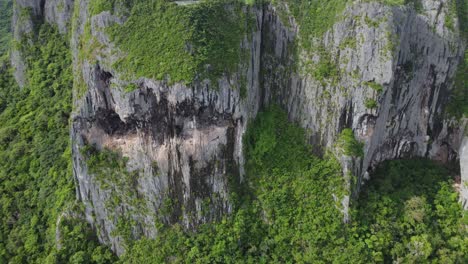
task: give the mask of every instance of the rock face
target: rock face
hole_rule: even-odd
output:
[[[468,210],[468,136],[465,136],[461,145],[460,150],[460,156],[461,178],[461,192],[460,199],[465,210]]]
[[[285,27],[274,13],[265,16],[264,45],[275,54],[263,53],[262,66],[268,74],[262,77],[267,96],[266,100],[277,102],[287,109],[291,119],[295,120],[310,131],[312,144],[332,148],[339,132],[344,128],[352,128],[359,140],[365,143],[363,157],[355,157],[343,163],[344,168],[348,168],[357,178],[357,183],[354,189],[358,191],[362,181],[375,166],[384,160],[420,156],[447,162],[456,160],[466,121],[444,120],[444,110],[450,90],[450,80],[464,51],[464,45],[457,36],[442,26],[446,10],[441,7],[437,18],[433,17],[434,6],[425,6],[424,15],[418,14],[411,8],[403,7],[388,7],[375,3],[351,5],[345,12],[343,20],[335,24],[332,30],[328,31],[321,41],[329,53],[339,73],[339,78],[331,82],[319,81],[311,75],[288,71],[292,63],[289,45],[291,45],[298,27]],[[301,57],[312,57],[321,55],[302,51]],[[370,101],[376,102],[375,107],[365,106]],[[352,45],[345,43],[350,39],[357,40]]]
[[[260,106],[260,65],[262,10],[255,9],[247,11],[256,19],[255,28],[241,45],[247,48],[252,57],[247,66],[238,70],[248,79],[248,98],[241,98],[240,91],[241,80],[235,74],[218,80],[216,84],[208,81],[197,83],[189,87],[180,84],[170,85],[163,82],[143,78],[132,81],[140,88],[127,94],[124,89],[128,82],[121,80],[117,71],[105,65],[111,65],[111,54],[102,54],[102,59],[96,64],[84,63],[78,70],[88,88],[84,96],[76,100],[77,111],[74,115],[72,131],[74,174],[77,180],[77,195],[85,204],[87,218],[99,231],[99,236],[102,241],[111,245],[113,250],[119,254],[123,252],[123,236],[114,234],[118,228],[118,218],[131,215],[136,223],[132,231],[132,238],[143,236],[154,237],[157,233],[156,222],[161,221],[167,224],[178,223],[187,228],[193,229],[199,224],[211,221],[231,212],[231,205],[228,199],[230,182],[239,182],[243,169],[242,138],[249,119],[254,118]],[[116,207],[106,205],[114,194],[108,189],[103,188],[87,166],[86,159],[80,151],[85,144],[120,152],[124,157],[128,157],[128,169],[138,173],[138,179],[133,190],[142,201],[144,214],[128,200]],[[91,34],[106,45],[112,45],[101,31],[109,22],[119,20],[105,11],[92,19]],[[168,201],[171,205],[171,213],[163,213]],[[116,211],[118,216],[111,217]]]
[[[91,18],[88,12],[89,0],[17,1],[15,13],[15,35],[16,39],[33,29],[33,19],[19,23],[19,7],[31,7],[35,15],[57,25],[62,33],[73,28],[71,44],[74,61],[75,79],[73,120],[71,129],[73,164],[78,199],[84,202],[87,220],[96,228],[100,240],[109,245],[120,255],[125,249],[125,239],[157,235],[157,223],[178,224],[193,230],[200,224],[211,221],[231,211],[232,206],[228,198],[231,188],[242,180],[244,163],[242,137],[248,123],[265,104],[277,103],[287,110],[290,119],[309,130],[310,140],[320,154],[326,149],[333,149],[343,166],[344,175],[349,179],[349,195],[341,198],[346,221],[350,196],[357,193],[364,180],[376,165],[384,160],[419,156],[447,162],[462,161],[462,181],[468,181],[466,174],[466,140],[462,143],[466,120],[453,120],[444,117],[444,108],[449,98],[453,75],[465,48],[459,36],[444,25],[448,11],[444,1],[424,1],[420,13],[409,7],[390,7],[375,3],[359,3],[349,6],[339,21],[319,39],[312,40],[312,49],[302,49],[297,44],[300,38],[300,25],[285,11],[271,5],[247,8],[243,10],[254,18],[253,29],[240,45],[248,50],[249,57],[247,65],[239,65],[238,71],[218,79],[216,83],[206,80],[188,86],[144,78],[127,81],[112,66],[116,48],[104,31],[112,22],[122,23],[124,18],[113,16],[107,10]],[[94,145],[99,151],[110,150],[126,157],[125,170],[135,176],[129,184],[104,179],[88,166],[88,158],[82,150],[86,145]],[[353,129],[357,139],[364,143],[364,155],[360,157],[344,156],[334,142],[344,127]],[[80,53],[83,47],[79,44],[88,22],[92,36],[98,40],[101,52],[84,59]],[[316,77],[312,66],[326,58],[337,76]],[[24,66],[19,53],[13,53],[18,83],[24,83]],[[247,96],[241,96],[241,75],[247,78]],[[128,233],[121,232],[121,218],[131,225]],[[138,89],[125,93],[128,84],[136,85]],[[462,198],[468,200],[465,184],[462,188]],[[70,22],[73,7],[77,8]]]
[[[14,40],[24,44],[32,44],[31,36],[34,36],[35,32],[35,27],[40,24],[45,20],[49,23],[56,25],[61,33],[66,33],[70,25],[74,0],[14,0],[14,5],[12,22],[14,35]],[[24,87],[26,83],[25,73],[26,67],[22,53],[19,49],[13,48],[11,56],[11,60],[14,71],[14,76],[20,87]]]
[[[19,0],[14,2],[14,6],[13,13],[12,22],[14,37],[13,35],[15,41],[21,41],[24,37],[33,33],[36,20],[41,18],[42,14],[42,9],[41,4],[39,0],[32,1],[24,0]],[[25,74],[26,66],[21,53],[20,50],[14,47],[11,53],[11,63],[14,70],[14,76],[16,81],[20,87],[24,87],[26,81]]]
[[[46,0],[44,8],[44,16],[46,21],[52,24],[57,25],[59,32],[63,34],[67,32],[71,25],[71,17],[73,13],[74,0]]]

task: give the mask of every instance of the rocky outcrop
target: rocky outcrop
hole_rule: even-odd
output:
[[[74,0],[14,0],[14,5],[12,22],[14,35],[14,40],[23,45],[31,45],[32,43],[38,27],[44,20],[51,24],[56,25],[62,34],[66,33],[69,28],[73,11],[73,6]],[[20,87],[24,87],[26,83],[25,71],[27,66],[24,60],[21,48],[13,46],[11,54],[11,63],[13,67],[15,80],[16,80]]]
[[[14,40],[19,42],[28,36],[33,34],[35,25],[37,20],[41,18],[42,13],[42,9],[41,4],[39,0],[35,1],[19,0],[14,2],[13,16],[12,18],[13,34]],[[24,87],[26,80],[25,76],[26,66],[21,51],[17,47],[13,47],[11,54],[11,64],[14,70],[14,76],[16,81],[20,87]],[[31,44],[32,39],[27,43],[24,44]]]
[[[125,241],[143,236],[153,237],[157,235],[157,223],[180,224],[188,229],[195,229],[198,225],[216,219],[232,210],[229,194],[232,187],[242,181],[244,160],[242,138],[248,123],[262,107],[271,103],[279,104],[288,112],[289,118],[304,127],[309,132],[309,140],[318,154],[332,148],[343,166],[349,193],[340,199],[344,216],[347,221],[349,201],[377,165],[384,160],[420,156],[447,162],[467,160],[462,142],[466,121],[445,118],[444,107],[448,102],[453,76],[465,48],[459,36],[444,24],[448,13],[446,1],[422,1],[422,10],[416,12],[412,7],[391,7],[376,3],[358,3],[348,6],[338,22],[320,38],[312,40],[311,48],[301,48],[301,27],[288,12],[287,6],[280,9],[272,5],[244,8],[245,12],[254,18],[253,28],[239,45],[247,50],[248,59],[239,65],[237,72],[227,74],[216,81],[202,80],[188,86],[144,78],[128,80],[112,66],[119,51],[104,30],[114,23],[122,23],[126,19],[105,11],[92,17],[88,12],[89,0],[21,1],[17,0],[15,35],[17,39],[33,30],[34,22],[19,22],[20,7],[31,7],[31,13],[57,25],[62,33],[71,29],[71,44],[74,61],[75,83],[71,133],[73,164],[78,199],[84,203],[86,218],[98,232],[99,239],[120,255],[125,249]],[[85,146],[93,146],[100,151],[110,151],[118,154],[125,162],[125,172],[119,172],[117,179],[112,181],[89,167],[89,156],[82,151]],[[351,128],[358,140],[364,143],[363,156],[346,156],[335,143],[343,128]],[[83,55],[82,37],[87,33],[98,42],[99,52]],[[24,82],[24,67],[19,53],[13,53],[18,83]],[[333,74],[318,77],[315,71],[323,60]],[[462,179],[467,182],[466,167],[462,162]],[[122,218],[131,228],[122,233]],[[245,98],[240,92],[245,82],[247,87]],[[129,85],[137,87],[133,92],[124,91]],[[466,187],[462,186],[462,196],[466,198]],[[74,6],[73,22],[69,21]]]
[[[465,136],[462,142],[460,149],[460,161],[461,173],[460,200],[462,203],[464,209],[468,211],[468,136]]]
[[[390,7],[375,3],[353,5],[345,11],[343,20],[335,24],[316,45],[324,46],[340,75],[332,80],[317,80],[305,66],[294,72],[289,70],[294,63],[290,48],[300,28],[293,21],[286,27],[274,13],[265,16],[264,44],[272,53],[263,54],[262,66],[269,75],[263,76],[267,99],[278,103],[288,110],[290,118],[297,121],[310,132],[310,143],[332,149],[337,136],[343,128],[352,128],[357,138],[365,144],[363,157],[354,157],[343,163],[343,167],[357,177],[357,183],[354,187],[355,193],[373,168],[384,160],[420,156],[447,162],[457,160],[465,121],[444,120],[444,107],[448,103],[451,81],[464,50],[464,46],[459,37],[442,25],[447,11],[441,3],[438,9],[431,5],[424,5],[425,9],[418,13],[407,7]],[[300,51],[303,60],[316,60],[322,55],[314,52]],[[370,102],[376,102],[375,106],[369,106]],[[435,18],[434,8],[439,12]]]
[[[228,178],[240,179],[243,171],[242,137],[247,121],[255,116],[260,106],[275,102],[288,111],[290,119],[299,123],[310,132],[310,143],[322,149],[336,148],[334,142],[343,128],[352,128],[357,138],[364,143],[364,157],[340,157],[345,174],[349,180],[349,195],[341,198],[346,221],[351,192],[357,193],[359,187],[375,166],[384,160],[417,156],[428,157],[446,162],[456,160],[463,130],[457,122],[443,119],[443,108],[448,99],[450,82],[464,48],[458,37],[440,24],[444,10],[435,18],[430,7],[422,15],[407,7],[389,7],[374,3],[352,5],[345,12],[344,17],[314,45],[324,47],[339,75],[333,79],[318,80],[305,61],[321,61],[323,55],[309,50],[294,50],[300,28],[290,16],[288,21],[281,20],[277,10],[271,6],[254,11],[257,23],[251,41],[240,44],[249,47],[251,58],[247,72],[248,80],[247,99],[240,98],[236,75],[219,80],[219,90],[213,89],[213,84],[204,82],[188,87],[181,85],[169,86],[162,82],[146,79],[134,80],[140,89],[130,93],[123,92],[125,84],[111,66],[112,54],[100,54],[97,66],[84,63],[81,69],[88,90],[83,100],[76,101],[79,111],[75,116],[72,130],[74,165],[80,199],[86,204],[88,220],[100,230],[100,239],[112,245],[119,254],[123,251],[121,237],[112,235],[118,220],[109,218],[111,208],[106,208],[105,203],[110,197],[87,170],[86,163],[78,150],[85,144],[94,144],[100,148],[114,149],[129,158],[129,169],[141,171],[135,190],[155,214],[144,214],[137,222],[154,223],[167,197],[177,205],[170,216],[163,219],[167,223],[180,223],[190,229],[230,211]],[[92,18],[92,34],[108,47],[113,47],[101,29],[109,25],[109,21],[119,21],[106,12]],[[157,231],[153,225],[139,225],[139,232],[133,232],[134,236],[155,236]],[[343,45],[350,38],[358,39],[354,45]],[[130,205],[123,205],[119,210],[128,212]],[[375,106],[369,108],[368,101],[375,101]],[[202,206],[208,201],[208,212]],[[293,55],[294,51],[299,53],[299,59]],[[157,164],[157,173],[152,165]]]
[[[60,33],[64,34],[70,29],[71,23],[71,17],[73,13],[74,0],[46,0],[44,8],[44,16],[46,21],[57,26]]]
[[[75,97],[77,109],[74,114],[72,130],[74,174],[77,180],[77,191],[79,198],[85,204],[87,220],[99,230],[99,238],[119,254],[124,250],[124,237],[118,231],[119,218],[131,216],[137,223],[132,231],[132,238],[143,236],[153,237],[158,233],[154,223],[179,224],[193,230],[200,224],[213,220],[231,212],[232,206],[228,199],[231,184],[240,181],[243,166],[242,139],[248,120],[254,117],[260,106],[260,85],[259,79],[262,9],[245,10],[256,18],[256,26],[251,36],[246,36],[242,46],[247,48],[252,57],[247,66],[238,70],[247,77],[249,97],[243,99],[240,94],[241,81],[237,73],[220,79],[215,83],[205,81],[188,86],[180,84],[170,85],[163,82],[143,78],[130,82],[140,88],[132,92],[123,91],[129,82],[121,80],[119,73],[107,65],[111,65],[112,55],[104,50],[97,64],[91,64],[86,60],[78,70],[88,88],[83,98]],[[120,153],[124,157],[128,157],[128,170],[138,172],[137,181],[132,190],[144,205],[146,211],[142,212],[129,201],[121,203],[118,207],[108,206],[108,202],[114,194],[102,187],[96,175],[89,172],[85,156],[79,151],[85,145],[93,145],[102,150],[106,149]],[[102,31],[109,22],[119,20],[105,11],[92,19],[91,34],[107,46],[112,45]],[[165,212],[168,199],[171,205],[170,212]]]

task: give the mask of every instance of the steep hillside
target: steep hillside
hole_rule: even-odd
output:
[[[8,0],[1,0],[0,3],[0,56],[7,51],[10,45],[11,37],[11,26],[12,6],[12,2]]]
[[[80,206],[75,200],[71,163],[71,155],[69,137],[69,120],[72,100],[71,89],[72,85],[71,56],[67,45],[62,36],[49,26],[42,25],[35,44],[24,49],[24,53],[28,67],[27,74],[28,85],[20,89],[14,81],[11,70],[7,61],[1,61],[0,78],[0,165],[1,223],[0,262],[19,263],[55,263],[68,262],[69,258],[76,254],[81,254],[84,259],[91,259],[91,255],[111,259],[112,254],[103,247],[98,245],[96,236],[89,225],[79,214]]]
[[[3,9],[0,32],[8,33],[8,13],[12,13],[13,45],[0,65],[1,158],[2,227],[1,257],[14,262],[54,262],[101,263],[117,260],[102,244],[107,246],[125,262],[233,262],[242,260],[246,262],[368,262],[466,261],[467,239],[462,207],[468,208],[467,65],[467,0],[272,1],[208,0],[200,1],[128,0],[17,0],[12,4],[0,0]],[[6,33],[0,41],[10,42]]]

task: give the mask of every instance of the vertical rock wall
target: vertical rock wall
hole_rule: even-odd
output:
[[[96,228],[100,240],[109,245],[119,254],[125,250],[125,235],[120,232],[122,218],[130,225],[130,239],[157,236],[156,223],[180,224],[189,229],[196,229],[197,225],[217,219],[233,209],[228,198],[231,184],[241,182],[243,174],[242,136],[250,119],[254,118],[261,107],[271,103],[278,103],[288,112],[290,119],[306,128],[318,154],[332,148],[341,161],[345,177],[349,180],[349,195],[342,200],[345,221],[351,193],[357,193],[363,181],[377,164],[388,159],[420,156],[447,162],[461,160],[462,182],[466,182],[466,140],[462,143],[466,121],[445,118],[444,109],[449,97],[453,76],[465,48],[459,36],[445,26],[447,11],[446,1],[423,1],[423,10],[418,13],[408,7],[390,7],[375,3],[357,3],[348,7],[340,20],[321,38],[313,41],[311,50],[300,48],[300,27],[292,16],[269,5],[245,9],[255,20],[252,31],[239,45],[248,50],[247,64],[240,64],[237,72],[218,79],[216,83],[201,81],[190,86],[162,82],[145,78],[124,81],[112,66],[116,48],[105,33],[105,28],[124,19],[104,12],[93,17],[88,13],[89,0],[61,0],[29,1],[17,0],[13,18],[16,41],[34,33],[35,24],[44,21],[55,24],[62,33],[71,32],[71,48],[74,60],[75,84],[71,132],[74,176],[76,181],[77,198],[83,202],[87,220]],[[118,174],[122,179],[132,172],[132,181],[111,181],[88,166],[88,158],[82,149],[91,145],[100,150],[118,153],[125,162],[125,171]],[[364,155],[360,157],[345,156],[335,142],[343,128],[353,128],[356,138],[364,143]],[[98,40],[102,50],[85,59],[82,55],[83,47],[81,39],[88,25],[92,37]],[[321,62],[326,53],[337,75],[318,80],[311,65]],[[24,64],[21,53],[15,49],[11,55],[19,85],[25,85]],[[245,98],[240,95],[242,76],[246,76],[247,92]],[[134,91],[125,93],[125,87],[130,83],[139,87]],[[467,200],[466,183],[462,183],[462,199]]]
[[[130,81],[139,88],[131,93],[123,91],[129,82],[119,79],[119,73],[112,69],[112,51],[105,48],[96,63],[85,62],[75,65],[76,73],[82,76],[87,89],[83,97],[75,94],[76,111],[73,115],[72,131],[74,174],[77,180],[77,191],[79,199],[85,204],[87,220],[97,228],[100,240],[110,245],[119,255],[124,249],[124,237],[119,232],[119,219],[130,217],[135,223],[132,233],[133,240],[141,236],[154,237],[157,233],[156,223],[179,224],[189,229],[195,229],[199,224],[209,222],[231,212],[232,206],[228,199],[230,184],[239,182],[243,172],[242,136],[246,129],[248,120],[254,117],[260,107],[260,56],[262,9],[245,9],[255,20],[255,27],[240,45],[250,53],[247,65],[241,65],[238,72],[219,79],[214,83],[207,80],[187,86],[181,84],[169,85],[164,82],[144,78]],[[80,151],[85,145],[94,145],[97,149],[114,151],[129,159],[126,167],[137,175],[136,183],[129,190],[139,198],[137,207],[127,194],[117,192],[124,187],[115,182],[106,182],[105,188],[97,175],[91,173],[86,161],[87,157]],[[104,12],[91,19],[91,34],[105,46],[111,48],[112,44],[102,30],[111,21],[120,20],[108,12]],[[240,75],[246,76],[248,96],[243,99],[240,94],[242,82]],[[84,28],[87,13],[81,10],[75,29]],[[109,201],[118,196],[123,201],[117,206],[109,206]],[[82,32],[74,32],[74,44],[79,43],[79,36]],[[167,202],[171,205],[170,212],[166,212]]]
[[[71,16],[73,12],[72,8],[75,0],[14,0],[14,4],[12,21],[14,37],[15,41],[24,45],[31,45],[39,25],[45,21],[58,27],[60,33],[65,34],[70,26],[71,20]],[[26,84],[26,79],[25,72],[27,67],[24,60],[22,52],[18,47],[13,46],[11,54],[11,62],[14,69],[14,77],[20,87],[24,87]]]
[[[262,54],[262,67],[267,74],[262,76],[267,100],[277,102],[287,110],[291,119],[297,121],[310,132],[310,142],[315,145],[333,149],[339,133],[345,128],[352,128],[358,140],[365,143],[363,157],[342,157],[343,169],[352,173],[358,179],[353,189],[357,192],[363,180],[376,165],[385,160],[399,158],[426,157],[446,163],[457,161],[466,120],[453,120],[445,118],[444,107],[448,102],[452,79],[465,48],[459,36],[444,26],[444,17],[448,11],[445,6],[424,5],[425,9],[418,13],[407,7],[390,7],[375,3],[355,4],[346,9],[343,20],[337,23],[313,46],[324,46],[339,74],[334,80],[317,80],[313,74],[314,70],[300,61],[319,61],[321,54],[314,51],[296,50],[292,47],[300,29],[293,19],[281,21],[275,9],[265,15],[263,44],[267,52]],[[376,108],[367,106],[370,101],[376,102]],[[294,61],[293,52],[299,52],[299,58]],[[439,13],[433,13],[436,7]]]
[[[465,210],[468,210],[468,136],[465,136],[460,147],[460,160],[461,174],[460,199]]]

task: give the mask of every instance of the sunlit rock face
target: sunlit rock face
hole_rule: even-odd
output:
[[[83,96],[75,96],[72,132],[74,171],[77,182],[78,197],[85,205],[87,218],[99,231],[99,238],[119,254],[124,250],[122,236],[114,234],[118,227],[119,216],[131,214],[135,224],[132,230],[133,239],[143,236],[153,237],[157,235],[155,223],[180,224],[188,229],[194,229],[200,224],[215,220],[231,212],[232,205],[228,198],[231,184],[239,183],[243,174],[243,157],[242,138],[249,120],[254,118],[261,105],[260,73],[261,33],[263,10],[254,8],[245,11],[255,19],[254,28],[240,45],[251,55],[247,64],[239,68],[239,72],[220,78],[216,82],[205,80],[190,85],[176,84],[170,85],[164,82],[145,78],[130,81],[138,87],[132,92],[123,91],[129,82],[120,78],[121,73],[108,66],[113,59],[111,48],[94,64],[86,62],[76,69],[77,74],[82,75],[88,89]],[[93,145],[100,149],[115,151],[128,158],[127,169],[138,174],[131,191],[138,197],[140,206],[144,206],[143,210],[123,201],[117,208],[106,205],[114,194],[108,189],[119,189],[118,184],[105,190],[87,166],[86,159],[80,151],[85,145]],[[92,18],[92,33],[105,47],[113,47],[103,30],[109,23],[120,19],[105,12]],[[240,74],[246,77],[248,96],[242,98]],[[169,200],[171,205],[170,213],[164,212]],[[74,32],[77,39],[81,32]],[[87,14],[83,13],[83,22]]]
[[[457,160],[466,120],[452,120],[445,117],[444,109],[448,101],[453,77],[465,47],[459,37],[444,26],[444,18],[448,11],[441,5],[435,6],[424,1],[424,10],[418,13],[408,7],[389,7],[374,3],[357,4],[347,8],[342,21],[338,22],[319,41],[330,55],[339,72],[339,77],[331,82],[318,80],[306,70],[290,71],[291,65],[295,63],[290,48],[301,27],[292,21],[286,27],[274,12],[265,14],[263,44],[270,53],[262,53],[262,67],[268,74],[262,76],[267,101],[279,103],[287,110],[291,119],[297,121],[310,132],[310,143],[327,149],[334,148],[336,139],[343,128],[352,128],[357,138],[364,143],[364,157],[340,157],[344,174],[351,174],[358,179],[350,183],[350,192],[356,195],[365,178],[381,161],[398,158],[426,157],[446,163]],[[319,53],[300,51],[300,56],[317,60]],[[374,107],[368,107],[370,101],[375,103]],[[433,10],[438,10],[437,17]]]
[[[196,229],[198,225],[218,219],[233,210],[229,195],[232,188],[241,182],[244,174],[244,160],[242,138],[248,123],[264,105],[275,103],[287,111],[290,119],[305,128],[317,154],[331,149],[341,162],[349,193],[344,198],[340,196],[344,220],[348,220],[349,203],[371,171],[382,161],[395,158],[426,157],[446,163],[460,160],[462,169],[462,198],[466,207],[467,194],[466,139],[462,142],[466,121],[447,118],[444,112],[452,87],[452,79],[465,48],[461,39],[444,24],[448,10],[443,1],[422,1],[422,11],[416,12],[412,7],[390,7],[375,3],[358,3],[348,6],[339,20],[320,38],[314,40],[311,46],[324,48],[320,52],[316,49],[304,49],[299,46],[301,25],[274,5],[244,8],[244,12],[253,18],[252,29],[239,44],[247,53],[247,64],[239,64],[237,71],[213,80],[200,80],[190,85],[168,83],[148,78],[128,80],[113,66],[118,50],[105,31],[114,23],[123,23],[126,18],[112,15],[106,11],[91,17],[88,11],[89,0],[17,1],[14,14],[15,39],[19,39],[33,30],[35,23],[40,20],[56,25],[60,32],[69,34],[74,63],[75,84],[80,83],[83,87],[75,87],[71,131],[73,167],[78,199],[84,204],[86,218],[96,229],[100,240],[119,254],[124,253],[126,237],[120,233],[122,218],[130,224],[130,239],[157,236],[158,223],[179,224],[188,229]],[[83,150],[84,146],[94,146],[97,150],[117,153],[125,162],[125,172],[119,172],[123,179],[131,172],[131,181],[111,181],[93,171]],[[363,157],[344,156],[335,143],[343,128],[351,128],[358,140],[364,143]],[[80,41],[86,26],[90,27],[92,37],[97,39],[101,51],[83,59]],[[325,51],[337,75],[318,80],[311,65],[321,60]],[[24,85],[24,64],[19,51],[13,51],[12,58],[18,83]],[[29,18],[20,19],[20,10],[26,7],[31,10]],[[125,91],[129,83],[137,86],[132,92]],[[242,85],[246,85],[245,96],[240,93]]]
[[[460,150],[460,160],[461,174],[460,199],[462,203],[464,209],[467,210],[468,208],[468,137],[466,136],[465,136],[461,145]]]

